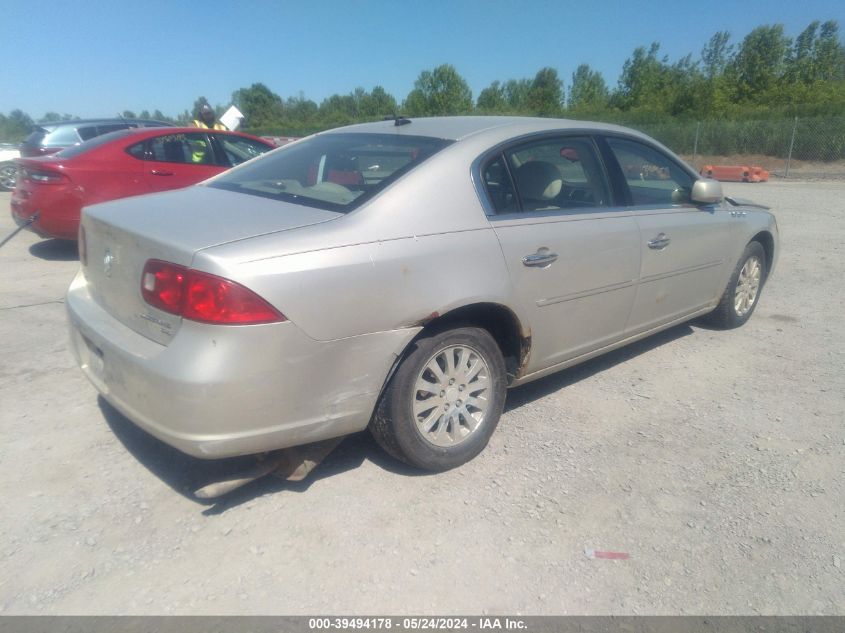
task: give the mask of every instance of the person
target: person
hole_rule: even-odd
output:
[[[193,126],[198,128],[220,130],[229,130],[222,122],[216,120],[216,116],[214,111],[208,104],[204,104],[200,109],[198,114],[198,118],[193,120]]]
[[[201,140],[194,140],[189,142],[189,147],[191,151],[191,161],[195,164],[203,164],[207,162],[208,150],[206,142]]]

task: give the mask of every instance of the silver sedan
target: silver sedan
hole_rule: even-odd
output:
[[[704,314],[718,327],[737,327],[749,319],[779,252],[776,220],[764,207],[724,197],[718,182],[703,179],[669,150],[642,134],[622,127],[576,121],[506,117],[463,117],[385,121],[348,127],[302,139],[189,189],[110,202],[84,209],[80,233],[81,269],[69,290],[67,299],[74,353],[85,374],[109,402],[149,433],[191,455],[210,458],[256,453],[319,441],[369,429],[388,453],[422,469],[443,470],[465,463],[484,449],[500,418],[507,390]]]

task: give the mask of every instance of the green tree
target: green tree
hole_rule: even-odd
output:
[[[405,110],[409,116],[439,116],[461,114],[466,114],[472,111],[472,93],[467,83],[460,75],[454,67],[448,64],[444,64],[435,68],[431,71],[423,71],[415,82],[414,88],[405,100]]]
[[[476,101],[476,109],[485,114],[496,114],[506,112],[508,107],[504,88],[497,79],[492,84],[481,91]]]
[[[326,99],[320,104],[319,109],[320,115],[326,117],[341,116],[353,121],[358,115],[358,101],[353,94],[347,95],[341,95],[335,94]]]
[[[131,119],[137,118],[135,113],[132,111],[128,110],[124,110],[122,114],[120,115],[124,118]]]
[[[518,113],[525,113],[528,109],[528,97],[532,83],[529,79],[523,79],[517,80],[511,79],[506,82],[503,88],[505,98],[511,112]]]
[[[306,99],[301,91],[296,97],[289,97],[284,103],[284,109],[285,113],[284,122],[285,128],[290,133],[294,135],[305,135],[323,129],[320,123],[319,114],[319,107],[314,101]]]
[[[40,118],[39,122],[44,123],[57,122],[62,121],[62,117],[59,113],[52,111],[46,113]]]
[[[249,87],[236,90],[232,95],[232,102],[244,114],[246,125],[250,128],[263,128],[281,125],[285,113],[285,109],[281,97],[273,92],[262,83],[254,83]]]
[[[712,36],[701,52],[701,65],[705,76],[710,80],[720,77],[733,56],[734,48],[730,43],[730,33],[726,31],[720,31]]]
[[[637,47],[630,58],[625,61],[617,90],[614,94],[614,99],[619,107],[626,110],[637,108],[651,110],[663,110],[662,105],[659,100],[667,80],[667,58],[658,59],[659,43],[653,42],[647,51],[644,47]]]
[[[843,79],[843,46],[839,39],[838,30],[838,24],[834,21],[828,21],[821,25],[819,21],[813,21],[807,27],[795,40],[791,50],[788,54],[786,63],[787,67],[786,74],[787,79],[792,83],[799,82],[806,84],[811,84],[818,81],[834,81]]]
[[[569,91],[568,108],[576,110],[601,110],[606,108],[608,104],[609,91],[603,77],[600,72],[592,70],[588,64],[580,64],[572,76],[572,83]]]
[[[545,67],[538,71],[534,78],[528,91],[527,100],[528,111],[532,114],[539,116],[556,116],[560,114],[563,103],[564,96],[563,83],[560,79],[555,68]]]
[[[816,78],[821,81],[845,81],[845,48],[839,35],[839,27],[836,21],[831,20],[824,22],[821,26],[819,36],[815,43],[813,54],[815,65]]]
[[[384,88],[376,85],[370,93],[364,92],[360,97],[358,106],[359,110],[359,116],[365,119],[377,119],[389,116],[396,115],[398,109],[396,100],[393,96],[386,92]]]
[[[670,66],[665,71],[665,79],[662,89],[663,93],[662,104],[663,110],[674,116],[689,114],[706,115],[710,106],[709,97],[710,86],[697,61],[692,61],[692,55],[688,54]]]
[[[20,142],[28,135],[34,125],[34,123],[28,115],[19,109],[15,109],[6,116],[0,114],[0,138],[5,142]]]
[[[726,76],[726,71],[731,64],[735,53],[735,48],[730,42],[731,34],[726,31],[719,31],[710,38],[706,45],[702,48],[700,65],[704,80],[701,94],[700,111],[707,115],[714,115],[726,111],[729,107],[735,93],[730,77]]]
[[[760,103],[770,102],[773,97],[779,97],[776,91],[784,74],[788,54],[791,44],[790,38],[786,37],[782,24],[760,26],[754,29],[745,37],[737,53],[726,70],[734,86],[737,100]]]

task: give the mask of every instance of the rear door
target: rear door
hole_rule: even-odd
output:
[[[664,152],[638,140],[608,136],[606,140],[612,169],[624,180],[633,214],[639,229],[639,245],[642,254],[639,285],[627,330],[628,334],[635,334],[693,313],[715,300],[723,290],[733,225],[727,212],[718,205],[698,206],[691,202],[690,194],[696,178]]]
[[[635,294],[635,284],[640,266],[639,231],[629,209],[616,205],[593,140],[587,136],[555,136],[517,145],[491,158],[482,166],[482,176],[493,211],[490,221],[498,237],[508,268],[514,292],[530,322],[532,337],[532,351],[527,368],[528,373],[549,367],[606,345],[622,337]]]
[[[218,165],[208,135],[202,132],[164,134],[147,140],[145,147],[145,180],[151,191],[162,191],[186,187],[197,183],[221,172],[224,168]]]

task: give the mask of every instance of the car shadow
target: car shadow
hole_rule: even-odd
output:
[[[202,514],[215,515],[264,495],[283,490],[303,493],[316,481],[358,468],[367,460],[385,470],[405,476],[417,476],[429,474],[406,465],[385,454],[366,431],[348,436],[301,482],[291,482],[272,476],[266,476],[220,497],[208,500],[198,498],[193,492],[211,483],[225,480],[250,469],[255,463],[255,457],[250,456],[209,460],[200,459],[185,454],[157,439],[133,423],[104,399],[99,397],[98,404],[107,423],[117,438],[132,455],[154,475],[179,494],[200,504],[209,506]]]
[[[29,247],[29,251],[31,255],[49,261],[73,261],[79,259],[77,244],[75,241],[56,239],[49,239],[44,241],[38,242]]]
[[[185,497],[207,507],[202,513],[207,516],[216,515],[262,496],[284,490],[300,493],[305,492],[317,481],[359,468],[364,462],[368,461],[389,472],[408,477],[429,476],[433,474],[409,466],[386,454],[366,431],[348,436],[301,482],[290,482],[271,476],[265,476],[218,498],[209,500],[197,498],[193,492],[213,482],[225,480],[255,465],[255,458],[251,456],[210,460],[199,459],[185,454],[157,439],[133,423],[100,396],[98,404],[107,423],[117,438],[134,457],[153,474],[174,490]],[[511,411],[629,360],[639,355],[693,333],[693,328],[688,324],[683,324],[563,371],[514,389],[508,393],[505,411]]]

